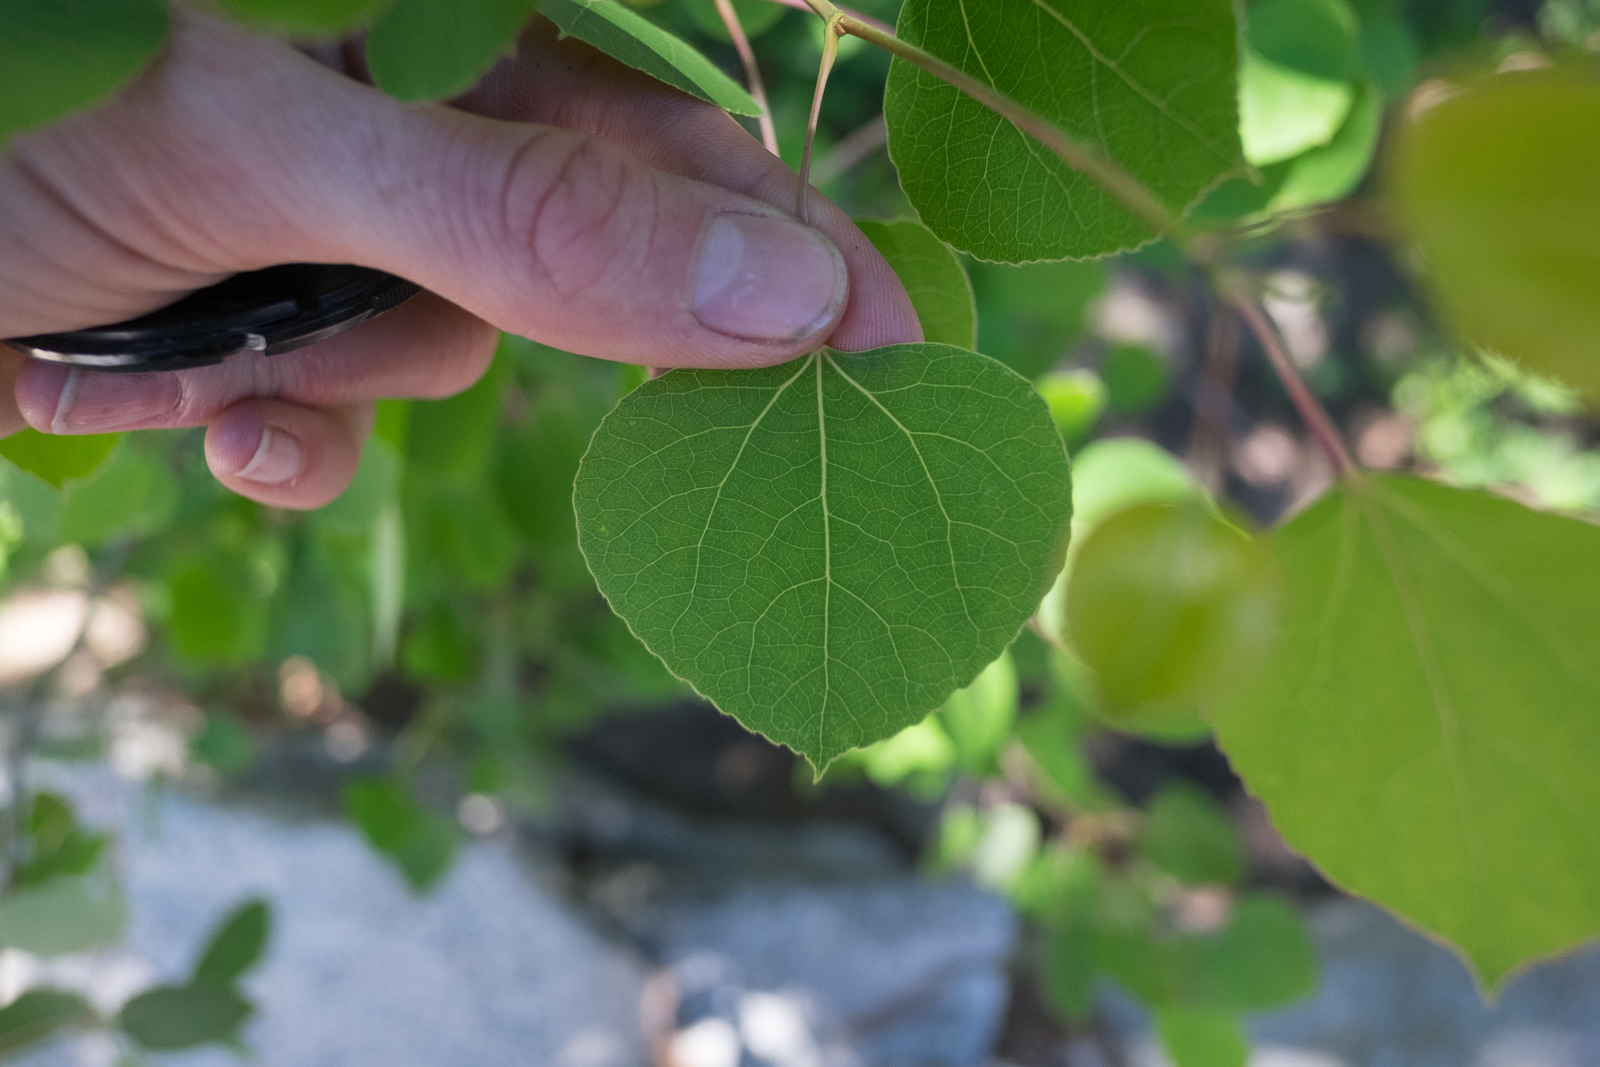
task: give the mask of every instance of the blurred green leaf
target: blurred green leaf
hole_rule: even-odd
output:
[[[374,436],[364,447],[355,475],[349,486],[337,499],[312,514],[313,521],[320,528],[338,536],[353,539],[365,538],[370,535],[380,512],[397,498],[402,476],[402,460],[396,449],[387,440]]]
[[[1293,907],[1273,894],[1259,893],[1241,898],[1228,925],[1219,933],[1203,940],[1198,960],[1198,981],[1201,998],[1209,1005],[1232,1011],[1260,1011],[1284,1006],[1311,994],[1317,983],[1316,951],[1302,917]]]
[[[458,612],[446,604],[438,604],[421,616],[408,634],[402,647],[402,663],[407,676],[416,680],[438,683],[464,682],[476,671],[480,650],[477,642]]]
[[[1030,807],[1016,803],[1002,803],[991,806],[982,813],[979,836],[970,859],[974,880],[980,885],[998,892],[1007,892],[1023,877],[1038,856],[1042,835],[1039,819]]]
[[[351,819],[364,833],[373,847],[395,862],[414,890],[423,891],[431,887],[447,871],[454,852],[456,837],[453,823],[444,817],[421,808],[399,784],[389,779],[368,777],[353,781],[345,790],[346,809]]]
[[[229,1042],[253,1012],[253,1005],[231,986],[205,982],[181,986],[159,986],[130,999],[117,1016],[116,1025],[144,1049],[156,1052],[179,1051],[205,1045]]]
[[[1048,405],[1058,430],[1070,449],[1078,444],[1089,435],[1107,405],[1107,389],[1101,378],[1091,371],[1081,368],[1063,372],[1049,373],[1039,379],[1036,387]]]
[[[271,914],[268,902],[255,898],[238,907],[220,924],[196,965],[191,982],[197,984],[204,982],[227,984],[234,982],[259,961],[266,946],[270,932]]]
[[[364,23],[384,8],[391,0],[218,0],[229,14],[247,23],[300,37],[331,37]]]
[[[1294,210],[1343,199],[1355,190],[1367,173],[1377,146],[1381,125],[1381,100],[1376,90],[1369,85],[1361,87],[1346,120],[1328,144],[1310,150],[1294,159],[1267,208],[1272,211]]]
[[[1592,594],[1600,580],[1600,529],[1586,522],[1540,513],[1486,493],[1452,489],[1409,478],[1367,475],[1343,484],[1273,535],[1286,579],[1280,635],[1267,669],[1248,690],[1214,708],[1211,719],[1234,768],[1267,807],[1285,839],[1336,884],[1374,900],[1459,948],[1491,989],[1524,962],[1565,950],[1600,933],[1600,881],[1594,861],[1600,797],[1593,753],[1599,752],[1600,624]]]
[[[78,994],[56,990],[35,988],[24,992],[0,1011],[0,1056],[7,1056],[46,1039],[64,1027],[92,1020],[94,1016],[92,1007]]]
[[[1175,1067],[1245,1067],[1249,1057],[1249,1041],[1236,1014],[1218,1009],[1167,1006],[1158,1008],[1155,1013],[1156,1031]]]
[[[223,713],[208,712],[201,732],[191,743],[190,749],[193,756],[225,777],[242,773],[253,765],[258,750],[254,737],[244,726],[231,716]]]
[[[3,0],[0,4],[0,70],[5,71],[6,89],[0,96],[0,146],[19,131],[44,124],[104,100],[136,74],[153,58],[168,32],[168,7],[160,0]]]
[[[1149,411],[1164,401],[1171,389],[1171,372],[1166,361],[1158,354],[1143,345],[1117,345],[1109,352],[1101,366],[1100,373],[1105,385],[1107,400],[1112,408],[1120,412],[1135,414]]]
[[[32,429],[26,429],[0,440],[0,454],[18,467],[37,476],[60,490],[69,481],[86,477],[99,468],[122,438],[121,434],[83,435],[62,435],[44,434]]]
[[[1015,267],[968,260],[978,308],[978,351],[1002,361],[1028,379],[1035,379],[1063,358],[1087,328],[1087,308],[1107,288],[1106,266],[1095,261],[1027,264]]]
[[[76,952],[114,942],[121,936],[126,920],[126,904],[113,887],[95,879],[59,875],[43,882],[11,888],[0,896],[0,944],[42,956],[53,956]]]
[[[65,797],[42,790],[32,798],[29,820],[29,849],[27,862],[18,868],[13,877],[13,884],[18,886],[40,884],[56,876],[78,877],[86,874],[100,857],[106,842],[105,835],[86,832],[78,826],[72,805]]]
[[[1009,650],[982,671],[972,684],[952,694],[938,713],[939,721],[954,744],[958,763],[965,770],[978,776],[996,772],[996,761],[1002,747],[1010,736],[1017,712],[1019,691],[1017,674]]]
[[[518,549],[514,528],[496,496],[485,485],[465,488],[440,490],[429,501],[426,531],[427,562],[438,561],[469,589],[492,589],[503,585],[517,561]]]
[[[441,100],[469,89],[499,57],[513,51],[517,35],[532,16],[539,0],[394,0],[373,25],[366,42],[367,63],[377,86],[401,101]]]
[[[732,0],[733,8],[748,39],[753,41],[770,29],[787,13],[785,8],[768,0]],[[686,6],[697,27],[708,36],[720,42],[729,43],[731,38],[717,9],[716,0],[687,0]]]
[[[919,343],[848,354],[825,350],[781,366],[747,371],[672,371],[630,393],[603,422],[584,458],[575,495],[582,548],[611,605],[672,670],[747,726],[802,752],[820,769],[843,752],[884,738],[924,718],[1008,647],[1060,564],[1069,516],[1070,472],[1049,412],[1027,383],[994,360],[946,346]],[[735,661],[725,657],[729,640],[742,649]]]
[[[951,249],[922,224],[910,219],[899,219],[887,222],[863,219],[856,224],[890,264],[906,289],[923,328],[925,341],[974,350],[977,344],[977,318],[972,285],[960,261]]]
[[[405,467],[408,474],[421,474],[447,482],[476,486],[489,459],[501,417],[502,389],[508,377],[509,363],[506,344],[502,343],[501,351],[487,373],[469,389],[453,397],[435,401],[412,401],[406,418],[405,441]]]
[[[540,0],[539,11],[558,25],[564,35],[574,36],[623,63],[683,91],[737,114],[755,116],[761,110],[747,92],[692,46],[640,16],[616,0]]]
[[[1240,133],[1246,158],[1259,167],[1292,158],[1312,148],[1329,143],[1345,121],[1355,101],[1355,91],[1348,81],[1329,81],[1283,67],[1248,52],[1240,70]]]
[[[1184,883],[1193,885],[1208,884],[1234,885],[1244,874],[1244,863],[1237,834],[1226,811],[1206,792],[1179,779],[1164,787],[1150,803],[1138,844],[1140,852],[1163,871]]]
[[[161,454],[136,446],[136,439],[128,439],[96,472],[66,487],[60,534],[65,541],[94,546],[117,537],[145,537],[157,532],[169,522],[177,505],[178,491],[173,477]]]
[[[1270,552],[1195,502],[1180,505],[1148,504],[1129,509],[1099,524],[1079,549],[1067,591],[1067,622],[1071,643],[1094,672],[1109,715],[1143,707],[1209,699],[1245,681],[1272,642],[1276,587]]]
[[[1024,105],[1121,165],[1175,213],[1181,213],[1220,176],[1240,165],[1236,88],[1237,36],[1234,7],[1228,0],[1155,0],[1132,7],[1121,0],[993,0],[981,6],[949,4],[943,0],[909,0],[900,10],[898,33]],[[916,214],[941,238],[979,258],[1009,262],[1094,257],[1129,249],[1151,239],[1151,230],[1090,178],[1072,169],[1007,121],[941,80],[898,58],[891,63],[885,98],[890,153]]]
[[[944,791],[957,758],[957,749],[935,714],[920,722],[851,755],[859,762],[870,780],[883,787],[907,785],[914,794],[931,800]]]
[[[1259,56],[1281,67],[1327,81],[1342,81],[1355,74],[1359,20],[1344,0],[1259,0],[1248,7],[1247,36],[1250,46]]]
[[[1391,190],[1425,258],[1428,275],[1442,304],[1466,339],[1592,393],[1600,388],[1600,299],[1596,299],[1595,280],[1600,274],[1600,158],[1600,78],[1586,70],[1548,70],[1497,75],[1427,109],[1404,127],[1394,159]]]
[[[167,636],[173,648],[180,656],[200,663],[237,664],[259,655],[266,635],[266,619],[261,600],[225,558],[194,557],[174,564],[166,575],[170,609],[167,621]]]

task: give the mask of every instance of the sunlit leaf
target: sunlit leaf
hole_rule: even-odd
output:
[[[1247,53],[1240,71],[1240,132],[1245,154],[1251,163],[1261,166],[1289,159],[1317,146],[1329,143],[1344,123],[1354,103],[1356,92],[1349,81],[1330,81],[1280,66],[1252,53]]]
[[[155,55],[168,31],[167,5],[159,0],[7,0],[0,4],[0,70],[5,71],[6,87],[0,94],[0,147],[16,132],[38,126],[105,99],[143,68]]]
[[[557,25],[564,35],[574,36],[619,61],[687,93],[737,114],[755,116],[762,112],[747,92],[691,45],[649,21],[616,0],[540,0],[539,11]]]
[[[907,290],[922,326],[925,341],[973,350],[977,343],[977,320],[972,286],[959,260],[949,247],[924,226],[914,220],[900,219],[895,221],[859,220],[858,226],[890,264]]]
[[[1600,274],[1600,160],[1600,77],[1576,71],[1535,71],[1501,75],[1431,107],[1404,128],[1395,158],[1392,179],[1394,195],[1425,257],[1427,273],[1443,305],[1467,340],[1592,392],[1600,389],[1600,304],[1595,281]]]
[[[44,434],[32,429],[26,429],[0,440],[0,455],[59,489],[69,481],[86,477],[95,472],[111,453],[122,436],[118,434],[88,435],[58,435]]]
[[[1344,123],[1328,144],[1309,150],[1293,160],[1267,206],[1270,211],[1293,210],[1342,199],[1352,193],[1366,175],[1378,142],[1381,122],[1381,100],[1375,88],[1367,86],[1361,89]]]
[[[802,752],[820,769],[844,751],[891,735],[925,716],[1005,650],[1060,566],[1070,514],[1070,480],[1065,454],[1045,406],[1024,381],[995,361],[946,346],[921,344],[846,354],[826,351],[778,367],[740,372],[674,371],[631,392],[600,427],[580,470],[575,497],[582,548],[611,605],[670,668],[747,726]]]
[[[1070,371],[1050,373],[1038,379],[1037,388],[1049,407],[1058,429],[1070,448],[1081,442],[1091,431],[1107,405],[1107,389],[1100,377],[1087,369],[1079,368]]]
[[[1018,0],[909,0],[900,11],[899,34],[1026,106],[1124,167],[1173,212],[1183,212],[1209,185],[1241,163],[1236,95],[1237,35],[1233,5],[1226,0]],[[891,65],[885,104],[890,150],[907,194],[923,222],[944,240],[980,258],[1008,262],[1100,256],[1136,246],[1152,237],[1152,231],[1089,178],[1067,167],[1045,147],[958,90],[898,58]]]
[[[1288,842],[1343,888],[1371,898],[1458,947],[1491,987],[1528,960],[1564,950],[1600,932],[1600,776],[1593,773],[1600,744],[1600,643],[1600,527],[1541,513],[1493,496],[1403,478],[1368,476],[1346,483],[1274,535],[1285,579],[1281,636],[1267,668],[1246,692],[1220,705],[1211,719],[1234,768],[1265,803]]]
[[[1216,1009],[1172,1006],[1158,1008],[1155,1014],[1156,1032],[1175,1067],[1245,1067],[1249,1056],[1249,1042],[1239,1019],[1235,1013]]]
[[[532,16],[539,0],[395,0],[372,27],[366,42],[366,58],[375,83],[391,95],[406,101],[441,99],[468,90],[498,57],[511,51],[519,31]]]

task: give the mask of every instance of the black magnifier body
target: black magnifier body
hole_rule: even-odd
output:
[[[239,352],[253,351],[273,356],[316,343],[391,310],[421,291],[418,285],[375,269],[346,265],[290,264],[239,274],[190,295],[165,308],[126,322],[76,331],[9,339],[5,343],[33,357],[76,366],[109,371],[142,372],[186,369],[216,364]]]

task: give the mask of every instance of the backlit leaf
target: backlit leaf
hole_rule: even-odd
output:
[[[408,101],[442,99],[469,89],[498,57],[511,51],[518,33],[533,15],[538,0],[396,0],[376,22],[367,38],[366,56],[375,84],[394,97]]]
[[[575,498],[582,548],[610,604],[670,668],[748,727],[798,749],[820,769],[842,752],[884,738],[921,719],[1005,650],[1060,567],[1070,515],[1070,479],[1065,455],[1045,405],[1024,381],[993,360],[945,346],[920,343],[849,354],[826,351],[763,371],[673,371],[633,391],[601,425],[580,468]]]
[[[538,9],[567,35],[576,37],[626,65],[638,69],[678,89],[737,114],[759,116],[760,108],[745,90],[688,43],[642,17],[617,0],[542,0]]]
[[[1600,616],[1600,527],[1538,512],[1496,497],[1405,478],[1369,476],[1344,484],[1274,535],[1285,581],[1280,640],[1267,668],[1248,690],[1217,708],[1211,720],[1234,768],[1267,806],[1287,841],[1342,887],[1371,898],[1459,948],[1491,987],[1525,962],[1563,950],[1600,933],[1600,776],[1594,773],[1600,750]]]
[[[1600,148],[1600,77],[1571,71],[1534,71],[1500,75],[1424,111],[1401,135],[1393,173],[1393,192],[1425,257],[1428,274],[1443,305],[1467,340],[1592,392],[1600,389],[1600,302],[1595,285],[1600,272]]]
[[[1236,97],[1237,35],[1233,5],[1224,0],[909,0],[900,12],[899,34],[1026,106],[1122,166],[1174,212],[1183,212],[1209,185],[1241,163]],[[980,258],[1008,262],[1100,256],[1137,246],[1155,234],[1089,178],[1069,168],[1044,146],[960,91],[898,58],[891,65],[885,105],[890,151],[907,194],[923,222],[944,240]]]
[[[858,220],[858,226],[890,264],[907,290],[922,326],[925,341],[972,349],[977,345],[977,322],[972,286],[959,260],[950,248],[919,223],[907,218],[892,221]]]
[[[0,70],[5,71],[5,89],[0,94],[0,147],[16,132],[44,124],[102,100],[131,78],[155,55],[168,31],[167,5],[161,0],[5,0],[0,3]]]
[[[972,684],[952,694],[939,711],[939,720],[954,743],[960,765],[971,773],[982,775],[994,772],[996,759],[1002,746],[1010,735],[1018,709],[1019,686],[1016,668],[1008,651],[980,673]]]
[[[1109,713],[1137,710],[1145,706],[1202,701],[1243,680],[1273,640],[1275,581],[1269,553],[1199,503],[1143,505],[1124,511],[1097,526],[1078,551],[1067,590],[1067,628],[1072,646],[1095,671]]]
[[[26,429],[0,441],[0,454],[17,466],[36,475],[60,490],[70,480],[83,478],[95,472],[111,453],[121,438],[120,434],[86,435],[59,435],[44,434],[32,429]]]

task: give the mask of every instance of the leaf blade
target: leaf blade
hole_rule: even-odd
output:
[[[921,344],[844,355],[825,351],[775,368],[747,372],[675,371],[635,389],[601,425],[580,468],[575,497],[582,549],[612,607],[669,667],[749,727],[806,754],[819,769],[844,751],[887,737],[921,719],[997,657],[1014,637],[1059,568],[1070,519],[1070,480],[1065,455],[1046,408],[1024,381],[993,360],[946,346]]]

